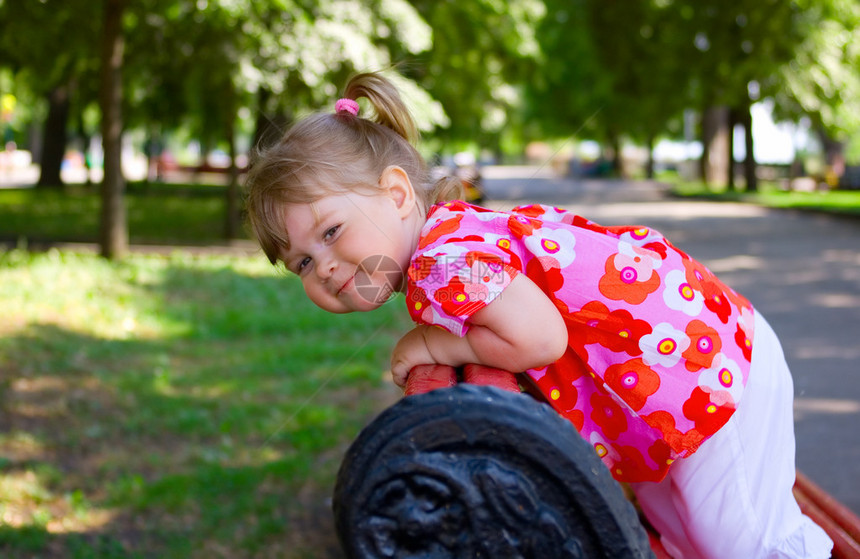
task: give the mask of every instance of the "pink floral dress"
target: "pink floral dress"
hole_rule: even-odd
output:
[[[673,460],[691,455],[731,417],[740,401],[750,368],[754,318],[751,304],[716,278],[708,269],[670,244],[660,233],[640,226],[603,227],[561,209],[538,205],[520,207],[508,212],[496,212],[455,200],[431,208],[408,273],[407,306],[415,323],[436,325],[462,337],[468,330],[470,316],[497,298],[517,274],[524,273],[558,306],[569,330],[568,349],[561,359],[546,367],[525,372],[553,407],[589,441],[618,481],[661,481]]]

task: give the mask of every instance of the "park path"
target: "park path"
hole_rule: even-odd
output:
[[[699,259],[735,289],[746,296],[765,315],[779,336],[794,376],[798,468],[855,512],[860,513],[860,314],[860,219],[785,210],[774,210],[746,204],[673,199],[662,184],[647,181],[583,180],[556,177],[539,168],[488,168],[484,171],[488,206],[509,209],[520,203],[540,202],[562,206],[603,225],[644,224],[664,233],[675,245]]]

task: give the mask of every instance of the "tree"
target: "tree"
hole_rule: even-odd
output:
[[[835,0],[798,0],[799,11],[797,15],[798,25],[804,29],[803,40],[796,46],[794,58],[780,69],[768,88],[776,102],[775,116],[795,121],[808,115],[825,148],[826,163],[838,170],[845,140],[860,132],[860,44],[856,40],[856,31],[860,23],[860,3]]]
[[[44,143],[40,151],[41,171],[38,186],[55,187],[62,185],[60,171],[68,137],[69,123],[73,107],[79,108],[93,101],[94,89],[86,84],[96,80],[97,66],[91,63],[97,57],[98,47],[97,43],[99,14],[98,6],[82,0],[45,0],[41,2],[0,2],[0,50],[3,54],[4,64],[13,70],[16,79],[26,83],[32,91],[46,99],[48,111],[42,136]],[[62,48],[57,48],[57,37],[62,37]]]
[[[413,78],[443,104],[451,124],[437,131],[435,137],[449,148],[483,146],[499,152],[502,136],[519,134],[524,124],[519,118],[522,101],[521,84],[528,83],[534,75],[540,51],[535,27],[545,11],[542,3],[534,0],[506,3],[484,0],[468,2],[438,2],[430,0],[414,0],[413,4],[432,29],[432,41],[420,56],[421,65],[404,65],[403,72]]]
[[[121,109],[122,99],[122,71],[124,44],[122,21],[125,0],[104,0],[104,12],[101,56],[100,105],[102,118],[101,123],[104,157],[104,176],[102,184],[102,205],[100,239],[101,255],[110,259],[122,258],[127,250],[128,238],[124,200],[124,191],[125,185],[121,167],[121,142],[123,122]]]
[[[546,12],[537,24],[536,35],[540,50],[539,67],[534,78],[526,86],[525,117],[532,137],[567,137],[579,131],[592,132],[594,119],[602,110],[602,101],[610,92],[609,84],[599,65],[593,32],[587,17],[587,0],[546,0]]]
[[[620,159],[621,136],[626,134],[648,147],[647,175],[653,177],[653,149],[657,136],[666,133],[670,122],[680,116],[686,104],[684,92],[687,69],[678,63],[679,46],[677,23],[670,12],[671,4],[655,4],[633,0],[622,2],[605,2],[590,0],[586,5],[599,72],[602,76],[601,101],[603,109],[595,120],[595,131],[598,137],[613,146],[614,159],[613,166],[616,172],[621,172]]]
[[[747,189],[755,190],[755,163],[752,144],[750,106],[756,99],[750,97],[750,92],[760,88],[759,84],[770,83],[781,67],[791,59],[796,44],[800,42],[802,31],[797,24],[797,3],[778,0],[741,0],[728,4],[719,0],[679,0],[676,4],[677,28],[683,37],[685,64],[689,66],[691,79],[690,102],[699,107],[704,115],[702,134],[703,139],[702,174],[704,181],[713,178],[715,170],[708,164],[709,154],[715,147],[711,140],[721,137],[719,150],[727,154],[728,167],[715,171],[727,179],[731,171],[732,154],[726,145],[732,136],[727,115],[734,114],[737,121],[745,125],[747,150],[745,169]]]

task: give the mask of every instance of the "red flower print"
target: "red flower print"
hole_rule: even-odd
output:
[[[578,392],[572,383],[587,372],[584,362],[569,350],[561,359],[547,368],[545,374],[536,380],[532,377],[536,386],[550,404],[559,412],[571,412],[578,401]]]
[[[513,211],[513,213],[521,214],[528,217],[535,218],[539,218],[546,213],[546,208],[538,204],[532,204],[530,205],[516,207]]]
[[[547,369],[569,382],[573,382],[585,375],[589,374],[589,370],[583,357],[579,355],[569,347],[559,360],[558,360]]]
[[[582,347],[589,344],[598,343],[614,352],[625,352],[632,356],[637,356],[643,354],[638,344],[642,336],[651,333],[652,329],[649,323],[643,320],[635,319],[630,312],[622,309],[610,312],[607,306],[598,301],[592,301],[583,306],[581,310],[566,317],[571,346]]]
[[[484,242],[484,238],[479,235],[468,235],[464,237],[454,237],[450,238],[445,241],[447,243],[451,243],[476,242]]]
[[[672,457],[672,450],[669,446],[666,441],[662,439],[658,439],[649,447],[648,452],[649,457],[659,466],[670,466],[674,460]]]
[[[584,413],[580,410],[573,409],[566,412],[561,412],[561,416],[568,420],[573,424],[577,431],[581,432],[583,428],[584,422]]]
[[[660,278],[656,271],[652,270],[649,278],[645,279],[637,277],[637,272],[632,268],[616,269],[615,262],[616,255],[609,256],[605,265],[605,273],[599,281],[598,286],[601,293],[608,298],[614,300],[623,300],[631,304],[641,304],[648,295],[656,291],[660,284]]]
[[[508,220],[508,227],[512,235],[516,238],[520,238],[531,235],[535,229],[541,227],[541,222],[538,220],[529,218],[523,215],[512,214]]]
[[[601,226],[583,217],[578,215],[574,215],[573,219],[572,224],[577,227],[588,230],[603,234],[606,234],[610,232],[609,228]]]
[[[729,302],[729,298],[723,293],[729,289],[702,264],[692,259],[684,259],[683,261],[685,268],[687,281],[695,289],[701,292],[704,296],[706,308],[717,315],[721,322],[727,323],[732,311]]]
[[[720,351],[722,347],[722,341],[717,331],[697,319],[692,321],[688,324],[685,332],[690,339],[690,346],[681,354],[685,360],[685,366],[688,371],[694,372],[704,368],[710,368],[714,358]]]
[[[590,417],[601,429],[606,438],[616,440],[627,428],[627,419],[621,406],[610,396],[595,392],[590,399],[592,410]]]
[[[479,300],[472,300],[466,291],[466,287],[458,277],[454,277],[449,281],[447,285],[436,290],[433,296],[436,301],[441,304],[443,311],[448,314],[454,316],[470,316],[482,308],[487,305],[483,301]]]
[[[673,451],[680,454],[685,451],[695,452],[704,439],[704,435],[694,428],[685,433],[680,432],[676,427],[676,422],[673,416],[667,411],[660,410],[642,417],[648,424],[662,433],[664,439]]]
[[[488,211],[481,208],[472,205],[460,200],[452,200],[440,205],[448,211],[457,212],[462,212],[466,210],[471,209],[478,211]],[[432,210],[429,215],[432,215]]]
[[[547,399],[552,406],[561,412],[567,412],[572,411],[575,406],[578,399],[578,391],[566,378],[564,382],[549,384],[545,384],[542,388]]]
[[[666,260],[668,250],[666,246],[662,243],[653,241],[644,245],[643,244],[643,248],[650,250],[660,255],[662,260]]]
[[[697,261],[688,258],[682,259],[685,269],[685,275],[688,283],[695,289],[701,292],[704,291],[702,284],[708,278],[712,276],[711,272],[707,268]]]
[[[639,411],[645,404],[648,397],[654,394],[660,386],[660,377],[640,359],[636,358],[623,363],[610,366],[606,371],[604,378],[607,385],[635,411]]]
[[[682,409],[685,416],[695,423],[696,430],[703,435],[708,436],[712,435],[721,427],[726,423],[734,411],[734,408],[723,405],[718,405],[712,402],[710,398],[710,394],[702,389],[700,386],[693,390],[690,397],[684,404]]]
[[[479,261],[491,267],[495,271],[500,271],[504,268],[505,264],[504,260],[497,255],[480,251],[471,251],[465,254],[465,259],[467,266],[472,267],[475,262]]]
[[[605,228],[605,231],[618,237],[626,233],[631,233],[644,228],[634,225],[624,225],[622,226],[610,226]]]
[[[518,270],[522,270],[523,269],[521,261],[518,255],[514,253],[511,249],[511,243],[510,239],[506,238],[501,238],[496,241],[496,246],[501,250],[508,255],[510,266]]]
[[[647,464],[643,455],[636,447],[624,445],[622,446],[614,446],[621,456],[621,460],[614,465],[611,469],[611,473],[615,479],[621,482],[626,482],[659,481],[664,478],[667,468],[665,464],[659,469],[655,469]]]
[[[421,281],[430,275],[436,262],[434,257],[423,255],[421,255],[414,259],[408,271],[408,278],[415,282]]]
[[[560,290],[564,283],[564,277],[559,268],[551,267],[545,270],[541,262],[538,258],[532,258],[528,263],[526,269],[526,275],[542,289],[545,293],[550,294]]]
[[[428,233],[421,238],[419,242],[418,249],[423,248],[432,244],[444,236],[456,232],[460,227],[460,222],[463,218],[462,213],[448,219],[445,219],[435,224]]]
[[[419,324],[432,324],[432,312],[430,302],[426,295],[426,291],[412,283],[407,291],[406,301],[409,313],[413,321]]]
[[[737,307],[739,311],[746,309],[749,311],[753,310],[752,304],[744,297],[733,290],[727,287],[726,293],[731,303]]]
[[[705,296],[705,306],[714,313],[715,313],[723,324],[727,323],[732,311],[729,301],[722,291],[717,291],[713,290],[714,285],[709,286],[712,288],[710,294],[706,293]]]
[[[752,342],[747,336],[739,324],[735,333],[734,339],[736,343],[741,349],[746,360],[749,361],[751,360],[752,347]]]

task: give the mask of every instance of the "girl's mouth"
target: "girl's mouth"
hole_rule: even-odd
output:
[[[354,283],[354,277],[356,276],[351,276],[338,290],[336,294],[338,296],[351,285]]]

